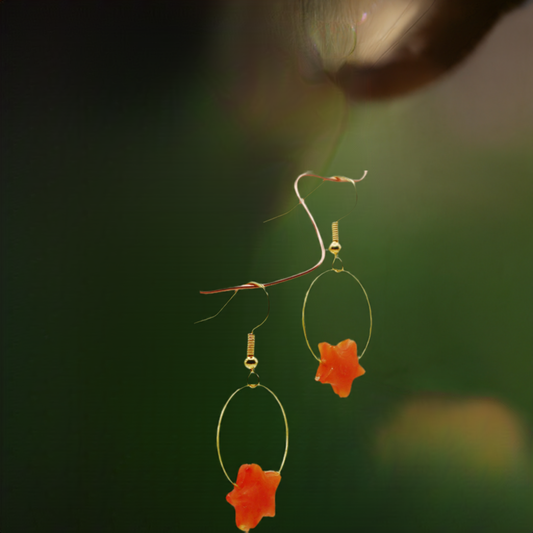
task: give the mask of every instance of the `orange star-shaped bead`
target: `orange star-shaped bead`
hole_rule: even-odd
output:
[[[357,352],[357,345],[353,340],[347,339],[334,346],[324,342],[319,344],[321,359],[315,378],[318,382],[331,384],[334,392],[343,398],[348,397],[351,391],[352,383],[354,379],[364,374],[366,372],[359,363]]]
[[[256,464],[244,464],[239,469],[236,486],[226,497],[227,501],[235,508],[236,514],[236,524],[239,529],[243,531],[248,531],[257,526],[260,521],[263,517],[275,517],[275,493],[281,479],[279,472],[269,471],[264,472],[260,466]]]

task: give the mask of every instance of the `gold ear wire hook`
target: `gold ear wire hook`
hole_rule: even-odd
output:
[[[247,352],[247,356],[244,362],[246,368],[251,371],[249,378],[250,378],[251,374],[255,374],[255,369],[258,364],[258,360],[255,356],[255,336],[254,331],[266,322],[269,317],[270,311],[270,300],[269,295],[264,285],[253,281],[248,283],[263,289],[267,297],[267,314],[265,318],[259,325],[255,326],[252,330],[248,335]],[[260,384],[258,383],[256,384],[249,384],[248,386],[254,388]]]
[[[365,169],[363,176],[359,179],[356,180],[340,176],[337,177],[337,181],[342,182],[347,182],[351,183],[354,187],[355,193],[355,201],[353,206],[346,214],[341,217],[336,221],[337,223],[344,218],[351,214],[355,209],[357,205],[358,199],[358,195],[357,190],[356,183],[361,181],[366,177],[367,173]]]
[[[339,221],[346,217],[354,211],[357,205],[358,197],[356,183],[356,181],[348,178],[340,177],[339,178],[340,181],[345,181],[350,182],[354,186],[355,192],[355,201],[353,207],[346,214],[341,217],[336,221],[332,223],[332,241],[328,249],[334,256],[332,264],[332,268],[336,271],[340,272],[340,271],[344,270],[344,267],[338,270],[334,268],[335,263],[336,259],[342,263],[342,259],[338,255],[342,247],[339,240]],[[363,179],[366,175],[366,170],[365,173],[361,179]]]
[[[263,321],[252,329],[251,334],[253,334],[255,330],[261,326],[266,322],[269,317],[270,311],[270,301],[269,294],[266,289],[265,285],[262,284],[257,282],[251,281],[250,280],[249,284],[254,285],[259,288],[263,289],[267,297],[267,314]]]
[[[341,246],[339,240],[339,238],[338,221],[332,223],[332,241],[328,249],[335,257],[334,261],[336,258],[337,260],[337,255],[340,251],[342,247]]]
[[[337,271],[344,270],[344,267],[338,270],[333,268],[336,260],[340,261],[342,264],[342,259],[338,255],[342,247],[340,244],[339,239],[338,221],[332,223],[332,242],[329,247],[329,251],[335,256],[332,263],[332,268]]]

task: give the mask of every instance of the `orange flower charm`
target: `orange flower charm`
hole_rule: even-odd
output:
[[[240,530],[245,531],[255,528],[263,517],[275,517],[275,493],[281,479],[279,472],[270,471],[264,472],[261,467],[256,464],[244,464],[239,469],[236,486],[226,497],[227,501],[235,508],[236,514],[236,525]]]
[[[357,344],[352,340],[348,339],[341,342],[335,347],[325,342],[319,344],[319,348],[321,356],[321,361],[315,379],[323,383],[327,383],[331,384],[334,391],[340,398],[348,397],[351,391],[352,383],[354,379],[364,374],[366,372],[359,363],[357,352]]]

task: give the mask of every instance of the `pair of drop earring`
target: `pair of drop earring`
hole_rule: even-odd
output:
[[[295,192],[310,218],[317,234],[322,253],[320,261],[312,268],[302,273],[267,284],[252,282],[237,287],[202,292],[208,294],[233,290],[236,291],[217,314],[205,320],[216,317],[239,291],[243,289],[261,288],[267,296],[268,309],[266,318],[248,334],[247,354],[244,364],[250,373],[246,384],[233,392],[223,407],[218,422],[216,438],[217,453],[223,472],[234,488],[225,498],[235,509],[237,527],[243,531],[248,531],[258,525],[262,518],[275,516],[275,494],[281,480],[281,471],[288,455],[289,433],[288,421],[283,405],[274,392],[260,382],[259,376],[256,372],[258,361],[255,355],[255,330],[266,322],[270,312],[270,297],[265,287],[291,280],[308,273],[320,266],[325,258],[325,249],[317,226],[304,200],[300,195],[298,189],[298,182],[302,177],[311,176],[320,178],[324,181],[349,182],[354,185],[366,177],[366,170],[364,176],[358,180],[335,176],[331,178],[324,178],[308,172],[299,176],[295,183]],[[328,249],[334,256],[332,267],[318,275],[311,283],[305,295],[302,310],[302,327],[306,343],[312,355],[320,363],[314,380],[333,386],[333,390],[339,397],[344,398],[350,395],[353,380],[366,373],[359,361],[365,353],[370,342],[372,331],[372,312],[369,297],[364,287],[357,277],[342,266],[336,269],[336,261],[343,262],[338,255],[341,249],[339,239],[338,220],[332,224],[332,242]],[[238,393],[247,388],[254,389],[261,388],[265,390],[273,397],[280,407],[286,430],[285,449],[280,468],[276,471],[264,471],[258,464],[243,464],[239,469],[236,482],[232,481],[224,466],[220,446],[220,432],[224,414],[230,402]],[[311,290],[319,278],[331,272],[337,274],[347,274],[355,280],[363,292],[368,307],[369,317],[369,326],[368,337],[362,352],[358,355],[356,342],[347,338],[335,346],[323,341],[318,345],[320,358],[314,353],[308,338],[305,319],[306,308]]]

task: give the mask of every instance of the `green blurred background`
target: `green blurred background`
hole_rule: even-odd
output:
[[[277,279],[308,268],[320,257],[310,222],[301,208],[266,225],[262,222],[294,206],[293,179],[304,170],[358,177],[367,169],[356,211],[340,222],[343,264],[363,281],[374,309],[374,336],[363,361],[366,375],[354,382],[350,398],[341,399],[313,379],[317,365],[305,345],[301,327],[301,303],[313,275],[271,289],[271,317],[257,332],[258,373],[285,405],[291,432],[289,453],[277,495],[277,516],[261,521],[260,531],[471,532],[525,532],[533,530],[532,440],[533,250],[533,153],[533,75],[530,62],[533,22],[532,4],[505,19],[461,67],[428,89],[398,101],[348,106],[332,85],[307,85],[282,73],[278,80],[257,56],[240,58],[241,43],[222,2],[31,2],[3,0],[0,6],[2,49],[3,356],[2,533],[235,531],[234,511],[224,499],[231,488],[219,465],[214,442],[218,415],[229,394],[246,382],[244,361],[247,332],[264,318],[265,300],[261,291],[244,291],[213,321],[192,325],[219,310],[227,296],[200,296],[199,290]],[[253,462],[277,470],[283,451],[283,423],[277,405],[261,390],[243,390],[228,410],[222,433],[225,467],[234,479],[241,463]],[[318,283],[307,308],[311,343],[336,343],[350,336],[363,345],[368,321],[361,294],[348,278],[330,275]],[[348,185],[324,184],[308,201],[327,243],[332,222],[351,208],[354,194]]]

